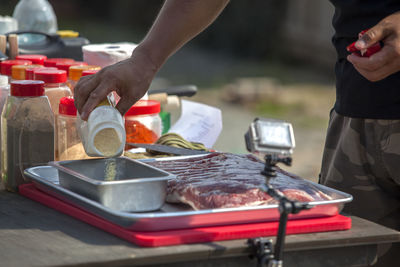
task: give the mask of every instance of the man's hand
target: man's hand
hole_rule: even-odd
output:
[[[376,25],[370,29],[356,42],[356,46],[359,50],[368,48],[379,42],[384,44],[382,49],[369,57],[360,57],[354,54],[348,55],[347,60],[351,62],[358,72],[368,80],[373,82],[381,80],[396,72],[400,71],[400,11],[385,18]]]
[[[104,68],[94,75],[82,77],[74,88],[75,105],[82,119],[87,120],[89,114],[110,92],[115,91],[121,98],[116,107],[122,115],[138,100],[145,94],[158,69],[147,55],[138,46],[130,58]]]

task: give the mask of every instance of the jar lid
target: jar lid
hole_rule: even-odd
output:
[[[29,54],[25,55],[20,55],[16,56],[16,59],[24,60],[28,60],[35,64],[43,65],[45,60],[47,59],[47,56],[39,54]]]
[[[82,71],[82,73],[81,77],[82,77],[95,74],[100,70],[98,69],[94,70],[94,69],[90,70],[86,70]]]
[[[46,67],[39,65],[29,65],[29,68],[25,69],[25,76],[27,80],[34,80],[34,72],[40,69],[41,70],[46,69],[50,69],[57,70],[57,68],[53,67]],[[32,66],[38,66],[36,67],[30,67]]]
[[[42,81],[28,80],[18,80],[16,81],[12,81],[10,85],[10,92],[11,96],[22,97],[29,97],[44,96],[45,91],[44,88],[44,82]]]
[[[155,114],[160,112],[160,102],[153,100],[139,100],[126,112],[125,116],[145,115],[148,114]]]
[[[11,69],[13,65],[31,65],[32,63],[31,61],[25,60],[4,60],[6,61],[2,61],[0,67],[0,73],[4,75],[11,76],[12,70],[13,69]]]
[[[67,79],[66,71],[62,70],[53,69],[49,69],[45,68],[46,69],[39,69],[34,71],[34,80],[40,80],[45,82],[46,83],[64,83],[68,80]]]
[[[65,115],[76,116],[77,114],[77,110],[74,104],[74,98],[71,96],[66,96],[68,97],[63,97],[60,99],[59,110],[59,114]]]
[[[36,65],[13,65],[11,69],[12,69],[11,75],[12,79],[19,80],[23,80],[27,79],[26,76],[26,69],[31,68],[41,68],[44,66],[35,64]]]
[[[56,65],[55,67],[60,70],[65,70],[67,73],[67,77],[69,74],[69,68],[72,66],[78,66],[89,65],[85,62],[79,61],[76,61],[72,62],[62,62],[56,63]]]
[[[88,70],[100,70],[101,68],[100,66],[92,65],[88,65],[84,66],[71,66],[69,70],[69,79],[72,80],[77,81],[81,78],[82,74],[83,71]]]
[[[57,63],[66,62],[74,62],[75,60],[68,58],[50,58],[44,61],[44,66],[49,67],[55,67]]]

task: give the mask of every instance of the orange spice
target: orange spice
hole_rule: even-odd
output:
[[[137,120],[126,120],[125,122],[126,138],[126,142],[129,143],[154,143],[158,140],[158,135],[153,131],[148,128]],[[125,145],[125,150],[126,150],[130,149],[135,147],[129,145]]]

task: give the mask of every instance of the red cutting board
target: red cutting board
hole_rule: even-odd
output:
[[[19,193],[22,195],[75,218],[119,237],[140,246],[151,247],[174,245],[207,242],[237,239],[242,239],[269,236],[276,236],[278,228],[279,222],[271,222],[247,224],[222,226],[196,228],[176,230],[170,230],[151,232],[140,232],[128,230],[70,204],[64,202],[39,190],[32,184],[24,184],[19,187]],[[351,218],[340,215],[336,215],[331,217],[293,220],[289,220],[287,224],[287,234],[295,234],[321,232],[343,230],[351,229]]]

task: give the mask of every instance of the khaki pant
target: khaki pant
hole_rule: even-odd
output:
[[[329,124],[322,163],[320,183],[325,185],[353,195],[353,201],[345,205],[343,212],[363,218],[400,231],[400,120],[383,120],[351,118],[342,116],[332,110]],[[400,246],[398,242],[385,254],[383,258],[379,259],[377,266],[400,266]],[[390,253],[397,258],[397,262],[391,264]]]

